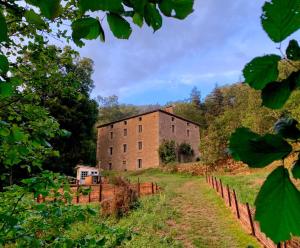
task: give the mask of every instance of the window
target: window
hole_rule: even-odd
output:
[[[109,155],[112,155],[113,151],[113,147],[110,147],[109,150]]]
[[[127,136],[127,129],[125,129],[123,130],[124,136]]]
[[[113,139],[113,132],[110,132],[110,139]]]
[[[176,118],[172,117],[172,121],[176,120],[174,119]]]
[[[127,125],[127,121],[124,121],[124,125]]]
[[[80,175],[81,180],[84,180],[88,175],[88,171],[81,171],[81,177]]]
[[[138,168],[142,168],[142,159],[139,159],[138,158],[137,163]]]
[[[139,121],[142,121],[142,117],[139,117]]]
[[[190,130],[187,130],[187,135],[189,138],[190,134]]]
[[[113,124],[111,124],[110,126],[111,130],[113,128]]]
[[[172,133],[175,133],[175,125],[172,125]]]
[[[138,128],[138,132],[141,133],[142,131],[142,125],[139,125]]]
[[[112,163],[109,163],[109,170],[112,170]]]
[[[127,151],[127,144],[123,144],[123,152],[126,153]]]
[[[139,141],[138,144],[138,149],[141,150],[142,150],[143,147],[142,142],[143,141]]]

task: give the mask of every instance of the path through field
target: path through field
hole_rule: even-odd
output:
[[[244,230],[236,220],[231,212],[225,207],[224,203],[216,193],[206,184],[205,179],[197,177],[185,176],[174,174],[168,174],[157,172],[147,172],[139,176],[141,181],[155,181],[163,187],[162,195],[166,197],[166,201],[169,208],[174,208],[176,213],[172,217],[165,221],[167,228],[164,228],[162,233],[158,231],[157,235],[165,236],[169,236],[178,241],[181,246],[189,248],[191,247],[224,248],[232,248],[261,247],[258,242],[244,231]],[[131,178],[136,179],[137,175]]]

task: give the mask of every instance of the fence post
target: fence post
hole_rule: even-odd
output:
[[[89,191],[89,204],[91,201],[91,193],[92,187],[90,185],[89,189],[90,193]]]
[[[77,185],[77,201],[76,199],[77,203],[79,203],[80,199],[79,190],[79,185]]]
[[[223,180],[219,179],[220,183],[221,193],[222,198],[224,198],[224,194],[223,189],[222,181]]]
[[[215,177],[216,191],[219,192],[218,182],[216,177]]]
[[[138,197],[140,197],[140,181],[138,177],[138,184],[137,182],[138,192]]]
[[[151,186],[152,194],[154,194],[154,183],[152,181]]]
[[[240,219],[240,215],[239,210],[238,203],[235,190],[233,190],[235,204],[237,216],[239,220]]]
[[[99,190],[99,202],[103,201],[102,200],[102,184],[100,179]]]
[[[227,183],[227,191],[228,197],[228,201],[230,208],[232,206],[231,201],[231,196],[229,186]]]
[[[251,229],[252,235],[255,236],[255,230],[253,221],[249,205],[250,204],[246,203],[247,210],[249,218]]]

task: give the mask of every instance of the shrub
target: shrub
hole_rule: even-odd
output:
[[[161,159],[163,163],[168,164],[176,161],[176,144],[174,140],[164,140],[160,146],[159,147],[159,153],[160,159]]]
[[[192,156],[194,155],[194,151],[189,143],[186,143],[184,142],[180,144],[179,147],[179,154],[186,156]]]

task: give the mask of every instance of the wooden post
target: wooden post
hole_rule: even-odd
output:
[[[138,181],[137,185],[138,189],[137,188],[138,193],[138,197],[140,197],[140,181],[138,177]]]
[[[240,219],[240,215],[239,210],[238,203],[235,190],[233,190],[235,204],[237,216],[239,220]]]
[[[220,183],[221,193],[222,198],[224,198],[224,194],[223,189],[222,181],[223,180],[219,179]]]
[[[152,194],[154,194],[154,183],[152,181],[151,186]]]
[[[99,202],[103,201],[102,200],[102,184],[100,179],[99,190]]]
[[[92,187],[90,185],[89,189],[90,191],[88,197],[89,195],[89,204],[91,201],[91,193]]]
[[[77,202],[78,204],[80,200],[79,197],[79,185],[77,185]]]
[[[228,198],[229,206],[231,207],[232,206],[231,201],[231,196],[229,186],[227,183],[227,190]]]
[[[215,177],[216,191],[219,192],[218,182],[216,177]]]
[[[251,229],[252,235],[255,236],[255,230],[253,221],[249,205],[250,204],[246,203],[247,210],[249,218]]]

